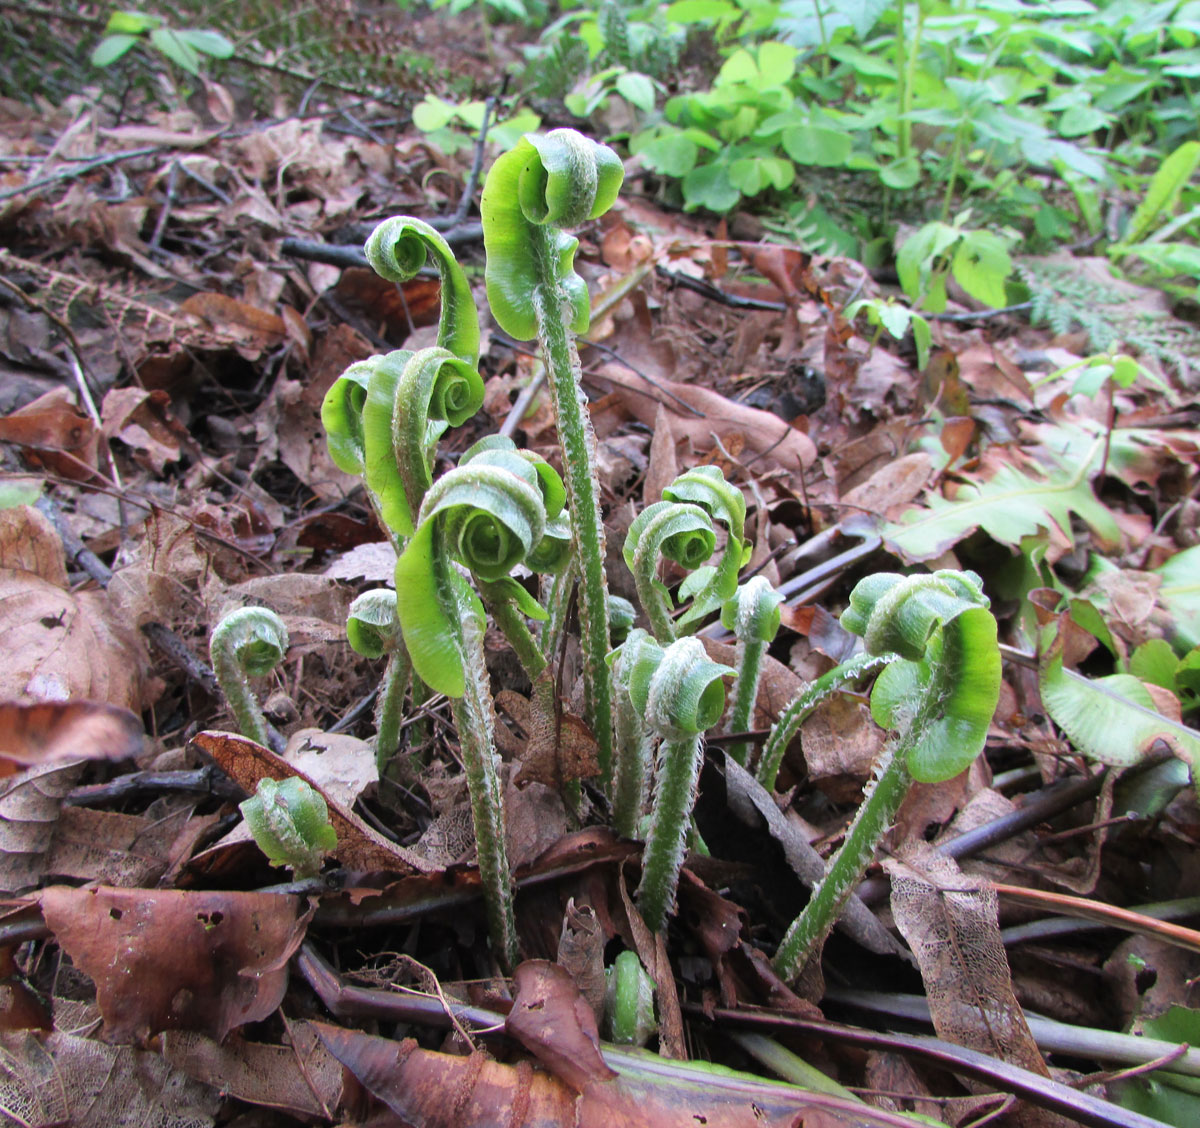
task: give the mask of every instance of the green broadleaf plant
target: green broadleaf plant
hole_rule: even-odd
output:
[[[231,58],[235,46],[221,33],[205,29],[178,29],[167,26],[160,17],[132,11],[116,11],[110,14],[102,39],[93,50],[90,59],[93,66],[102,68],[110,66],[139,44],[147,43],[160,54],[193,76],[200,76],[203,55],[218,59]]]

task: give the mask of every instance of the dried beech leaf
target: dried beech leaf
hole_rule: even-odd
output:
[[[0,892],[15,892],[36,886],[43,878],[45,861],[52,845],[64,797],[76,785],[83,768],[83,762],[75,761],[67,763],[54,763],[35,767],[4,781],[0,788]]]
[[[222,732],[203,732],[194,737],[192,743],[208,756],[249,794],[253,794],[261,778],[280,780],[297,775],[323,794],[328,807],[330,820],[337,834],[338,844],[332,855],[346,867],[366,871],[433,872],[442,867],[433,864],[414,851],[389,841],[360,820],[322,789],[317,781],[295,768],[287,761],[244,737]]]
[[[63,808],[55,830],[52,847],[44,865],[45,874],[58,878],[66,877],[126,887],[154,886],[171,866],[172,849],[191,816],[191,808],[181,809],[163,818],[130,815],[67,805]]]
[[[127,709],[85,701],[49,702],[28,705],[13,703],[0,703],[0,755],[23,766],[67,760],[94,759],[120,760],[133,758],[142,752],[144,736],[141,720]]]
[[[153,1125],[157,1128],[210,1128],[220,1105],[220,1095],[214,1088],[195,1082],[170,1066],[160,1055],[57,1032],[44,1036],[15,1032],[0,1035],[0,1107],[6,1112],[5,1122],[40,1128],[68,1124],[75,1128],[110,1128],[114,1125]]]
[[[543,960],[528,960],[514,970],[513,985],[516,996],[504,1028],[539,1060],[548,1070],[577,1092],[583,1092],[591,1082],[608,1080],[618,1075],[605,1064],[600,1054],[598,1031],[594,1014],[569,972],[558,964]]]
[[[323,1117],[329,1121],[341,1102],[343,1070],[339,1062],[327,1051],[309,1022],[297,1021],[288,1025],[294,1044],[287,1046],[232,1040],[224,1045],[195,1032],[173,1031],[163,1035],[163,1057],[170,1065],[195,1079],[249,1104],[279,1109],[299,1117]]]
[[[816,446],[808,436],[771,413],[731,401],[710,389],[697,385],[661,380],[649,389],[641,378],[623,365],[612,362],[601,367],[593,379],[607,380],[631,414],[649,427],[653,427],[660,409],[668,413],[673,434],[678,439],[688,436],[698,452],[712,449],[714,435],[723,440],[741,435],[747,450],[791,470],[805,469],[817,459]],[[682,400],[701,413],[701,417],[674,410],[675,399],[665,399],[664,393]]]
[[[101,408],[102,431],[106,438],[117,438],[129,448],[135,462],[158,475],[162,475],[167,464],[179,460],[184,449],[194,450],[196,445],[187,431],[171,412],[169,395],[163,390],[148,391],[132,386],[109,391],[105,396]]]
[[[47,517],[31,505],[20,505],[0,510],[0,569],[10,569],[15,572],[28,572],[60,588],[68,587],[63,548],[60,537]]]
[[[927,993],[933,1023],[939,1038],[1001,1059],[1047,1078],[1050,1073],[1031,1033],[1012,986],[1011,974],[999,932],[997,895],[993,886],[963,874],[954,861],[939,854],[926,843],[915,844],[906,863],[891,858],[883,862],[892,879],[891,905],[895,922],[915,955]],[[1066,1123],[1059,1115],[1025,1104],[1013,1121],[1028,1128],[1055,1128]]]
[[[605,933],[594,909],[588,904],[577,905],[572,897],[565,908],[555,962],[566,970],[591,1008],[597,1024],[602,1017],[606,984],[604,962]]]
[[[0,678],[0,699],[65,701],[82,699],[139,709],[141,673],[145,660],[139,640],[115,620],[104,592],[72,593],[27,572],[0,571],[0,652],[7,656]]]
[[[301,915],[301,898],[272,894],[53,886],[42,891],[41,900],[45,921],[75,965],[93,978],[109,1041],[138,1041],[166,1029],[198,1030],[221,1040],[234,1028],[268,1017],[281,1002],[288,982],[287,961],[302,941],[312,909]]]

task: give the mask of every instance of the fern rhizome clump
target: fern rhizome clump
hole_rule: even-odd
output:
[[[341,469],[361,475],[371,504],[396,549],[395,593],[367,592],[352,607],[349,631],[358,652],[389,659],[376,719],[381,773],[402,750],[400,712],[438,692],[449,698],[468,790],[493,955],[506,968],[520,959],[494,704],[483,644],[489,623],[503,633],[533,688],[529,705],[552,735],[561,721],[560,689],[551,674],[565,632],[577,625],[583,722],[594,745],[594,774],[561,783],[565,808],[580,820],[609,821],[620,834],[643,843],[635,903],[651,932],[664,933],[675,911],[677,887],[688,850],[707,850],[693,817],[706,735],[722,725],[730,688],[735,702],[723,729],[745,730],[753,714],[763,656],[779,624],[780,595],[760,576],[738,584],[751,553],[743,494],[713,465],[686,470],[635,517],[623,547],[648,629],[630,629],[629,606],[609,593],[595,439],[582,389],[575,337],[589,327],[587,286],[573,267],[578,241],[566,231],[603,214],[616,199],[624,170],[614,152],[570,129],[527,136],[494,163],[482,195],[487,300],[498,325],[516,340],[538,340],[545,360],[561,452],[561,476],[545,459],[496,436],[475,443],[452,468],[434,477],[436,447],[445,432],[469,419],[482,404],[478,318],[467,279],[440,235],[420,219],[396,218],[379,225],[365,248],[373,268],[393,282],[413,278],[429,259],[442,277],[442,306],[436,346],[394,351],[352,365],[328,392],[322,412],[332,458]],[[784,743],[821,699],[881,670],[871,702],[877,721],[897,734],[842,852],[780,945],[775,968],[790,979],[816,954],[913,780],[948,779],[977,756],[996,702],[1000,672],[994,620],[974,574],[944,571],[928,577],[874,576],[856,586],[843,624],[864,638],[865,650],[805,689],[783,714],[756,764],[746,741],[731,741],[732,760],[750,767],[772,789]],[[715,660],[693,632],[719,614],[737,635],[736,667]],[[660,576],[664,559],[689,573],[674,592]],[[540,576],[536,592],[514,573]]]

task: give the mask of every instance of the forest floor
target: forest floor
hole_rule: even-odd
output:
[[[636,598],[619,549],[635,513],[688,467],[716,464],[745,494],[752,572],[789,594],[758,701],[757,734],[854,642],[836,622],[853,582],[872,571],[963,566],[983,575],[1007,650],[1002,695],[983,756],[958,778],[914,788],[860,896],[868,922],[834,934],[816,980],[784,985],[766,959],[807,895],[793,862],[803,843],[826,857],[840,840],[886,738],[857,694],[821,705],[790,750],[772,795],[709,742],[695,817],[711,856],[689,855],[670,934],[651,937],[630,904],[641,847],[608,831],[598,793],[581,825],[558,795],[566,755],[522,728],[520,698],[531,688],[499,632],[486,640],[494,687],[516,692],[503,725],[507,820],[523,965],[506,980],[488,948],[457,741],[443,697],[412,706],[402,778],[381,786],[372,751],[372,699],[382,668],[349,649],[344,622],[356,594],[393,581],[395,555],[354,478],[332,464],[320,419],[324,395],[348,365],[376,353],[433,344],[439,303],[435,276],[396,286],[368,270],[358,248],[377,220],[401,213],[439,222],[485,299],[475,201],[453,221],[474,149],[443,155],[392,104],[292,81],[265,115],[260,94],[210,82],[185,104],[137,93],[119,108],[95,90],[0,105],[0,697],[1,1109],[22,1124],[522,1123],[533,1112],[580,1123],[902,1125],[913,1111],[937,1123],[1132,1124],[1132,1110],[1194,1108],[1200,965],[1200,813],[1190,784],[1200,663],[1165,656],[1200,642],[1198,371],[1146,353],[1135,383],[1076,385],[1093,350],[1084,330],[1031,324],[1029,310],[989,311],[954,291],[923,370],[912,347],[842,315],[851,302],[899,293],[885,272],[759,239],[757,223],[676,212],[631,161],[618,204],[580,231],[579,263],[599,312],[580,348],[595,430],[613,591]],[[334,808],[340,844],[321,878],[286,884],[249,839],[236,804],[260,779],[300,772]],[[230,608],[268,606],[288,625],[287,661],[258,687],[280,743],[269,751],[237,736],[208,664],[208,634]],[[539,366],[534,347],[510,340],[484,315],[480,367],[487,389],[481,413],[442,442],[440,465],[497,430],[558,463],[553,413],[544,391],[525,395]],[[623,946],[635,950],[660,981],[656,1063],[594,1041],[604,962]],[[1153,704],[1084,704],[1110,732],[1082,739],[1056,726],[1040,697],[1044,648],[1056,628],[1065,662],[1088,680],[1134,669]],[[1106,259],[1062,254],[1112,320],[1141,318],[1191,349],[1197,328],[1174,317],[1164,294],[1114,277]],[[470,17],[408,21],[405,40],[459,71]],[[671,1071],[681,1059],[710,1061],[792,1082]],[[563,708],[571,711],[578,655],[556,656]],[[733,655],[718,625],[703,632],[712,655]]]

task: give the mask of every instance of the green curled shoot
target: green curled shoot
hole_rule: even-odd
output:
[[[488,301],[497,322],[506,333],[521,341],[539,336],[539,303],[557,302],[560,292],[569,307],[569,328],[578,334],[587,331],[590,312],[586,285],[573,269],[578,240],[556,229],[576,226],[607,211],[617,197],[623,177],[623,167],[615,152],[570,129],[556,129],[545,135],[526,135],[513,149],[496,160],[486,179],[481,205],[487,263],[485,273]],[[535,234],[540,229],[546,233],[539,239]]]
[[[411,664],[404,644],[396,609],[396,593],[389,589],[376,589],[362,593],[350,605],[347,623],[347,634],[351,647],[364,657],[375,659],[386,656],[388,661],[376,699],[375,716],[376,735],[375,742],[376,761],[382,777],[399,747],[403,716],[403,702],[411,670]]]
[[[560,230],[600,216],[614,203],[623,177],[622,163],[613,151],[572,130],[560,129],[543,136],[528,135],[494,163],[485,181],[481,204],[486,256],[485,282],[492,313],[503,330],[520,341],[538,337],[544,352],[560,442],[578,569],[585,712],[598,744],[602,788],[609,787],[613,752],[613,710],[610,678],[605,658],[609,650],[605,542],[596,469],[596,443],[579,381],[580,365],[572,334],[586,330],[591,312],[586,284],[573,269],[578,240]]]
[[[530,467],[527,475],[500,466],[470,464],[447,472],[430,488],[422,507],[418,527],[396,565],[397,608],[402,630],[416,672],[428,686],[451,697],[463,696],[463,658],[457,641],[460,623],[468,616],[482,622],[482,607],[452,563],[459,563],[485,581],[498,581],[524,560],[541,539],[545,528],[545,512],[536,472]]]
[[[322,796],[305,780],[294,776],[281,781],[265,777],[259,781],[255,795],[240,804],[240,809],[254,840],[272,865],[290,867],[297,879],[317,877],[324,857],[337,846],[337,835],[328,818],[328,808]]]
[[[414,278],[425,264],[427,256],[432,260],[441,280],[441,307],[437,344],[473,366],[478,363],[479,341],[478,316],[468,279],[443,236],[424,221],[411,217],[395,217],[382,221],[368,238],[364,250],[369,263],[379,276],[396,283],[404,283]]]
[[[996,624],[978,576],[970,572],[940,571],[931,575],[878,574],[861,581],[853,591],[841,625],[863,637],[869,654],[891,657],[872,688],[871,710],[876,723],[897,733],[883,754],[844,842],[805,908],[787,931],[773,961],[780,976],[792,980],[819,950],[913,783],[946,781],[966,769],[983,748],[999,697],[1001,666]]]
[[[432,464],[437,441],[449,426],[458,426],[474,415],[483,402],[483,382],[474,366],[442,348],[429,348],[413,353],[401,349],[363,363],[372,365],[362,415],[364,446],[364,477],[369,490],[379,499],[381,517],[387,526],[402,536],[411,536],[424,495],[432,484]]]
[[[663,500],[693,504],[700,507],[715,521],[722,523],[727,531],[727,542],[719,563],[712,570],[695,573],[681,590],[681,597],[692,595],[692,604],[678,622],[680,627],[687,627],[719,609],[736,591],[738,574],[749,558],[752,547],[745,541],[745,499],[737,488],[726,481],[720,469],[711,465],[701,465],[687,471],[676,478],[663,492]]]
[[[267,608],[245,607],[233,611],[222,618],[210,636],[210,656],[215,674],[243,735],[265,747],[270,747],[269,729],[260,705],[249,684],[249,678],[268,675],[283,659],[289,644],[287,629],[281,618]]]
[[[716,534],[709,514],[698,506],[661,501],[645,507],[630,526],[623,550],[625,562],[633,576],[640,601],[649,619],[653,633],[660,642],[669,643],[677,636],[672,618],[672,601],[669,591],[658,577],[658,560],[661,555],[689,570],[697,569],[712,555],[716,545]]]
[[[653,673],[648,672],[654,654],[648,650],[636,660],[628,682],[633,706],[644,716],[647,726],[662,737],[657,758],[650,826],[643,854],[643,875],[636,894],[638,906],[649,929],[661,932],[674,909],[679,874],[684,858],[702,757],[702,733],[717,722],[724,711],[725,689],[721,679],[736,672],[730,667],[710,661],[699,639],[687,638],[674,642],[664,649]]]

